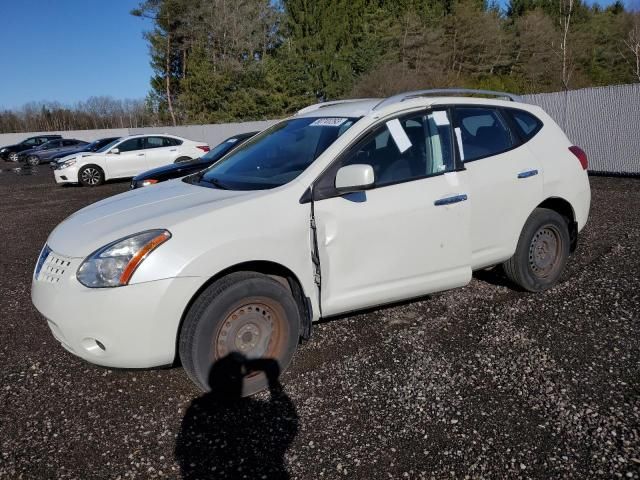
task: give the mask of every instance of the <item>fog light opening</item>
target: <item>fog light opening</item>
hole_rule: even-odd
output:
[[[94,338],[84,338],[81,343],[82,347],[89,353],[93,355],[100,356],[106,354],[106,346],[100,341]]]

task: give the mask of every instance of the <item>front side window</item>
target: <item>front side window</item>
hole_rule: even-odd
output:
[[[340,162],[340,166],[355,164],[367,164],[373,167],[376,187],[417,179],[453,170],[454,164],[451,144],[450,122],[446,111],[416,114],[388,121],[377,127],[363,143],[352,151]]]
[[[34,146],[38,145],[44,142],[40,142],[38,138],[30,138],[28,139],[27,139],[23,142],[21,142],[25,145],[30,146]]]
[[[63,142],[63,146],[72,146],[77,144],[78,142],[74,140],[64,140]]]
[[[462,160],[466,162],[498,154],[512,148],[514,143],[509,130],[497,110],[491,108],[473,107],[456,107],[457,123],[456,132],[458,143]]]
[[[358,120],[353,118],[321,117],[303,117],[280,122],[242,145],[232,152],[224,159],[193,179],[200,184],[237,190],[253,190],[274,188],[285,184],[296,178],[340,136]]]
[[[143,149],[143,138],[139,137],[123,141],[117,148],[118,148],[120,152],[126,152],[139,150]]]

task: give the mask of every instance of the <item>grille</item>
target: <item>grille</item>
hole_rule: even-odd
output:
[[[69,268],[71,264],[71,259],[51,252],[48,256],[39,274],[38,279],[39,281],[43,281],[51,283],[58,283],[65,273]]]

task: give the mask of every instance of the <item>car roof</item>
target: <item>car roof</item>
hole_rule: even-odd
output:
[[[380,98],[352,99],[318,103],[307,107],[296,113],[295,117],[362,117],[375,111],[388,110],[403,110],[407,108],[445,103],[450,104],[475,104],[499,106],[515,106],[527,108],[532,106],[523,103],[518,96],[510,93],[485,90],[459,89],[435,89],[433,90],[420,90],[401,93],[384,99]],[[472,97],[468,95],[476,95],[491,96],[497,98],[486,98]]]

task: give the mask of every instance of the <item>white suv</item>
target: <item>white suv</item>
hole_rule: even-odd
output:
[[[111,367],[149,367],[171,364],[178,356],[191,379],[203,389],[209,388],[208,376],[212,363],[228,355],[275,359],[283,370],[290,362],[299,340],[309,338],[314,320],[466,285],[475,270],[502,264],[509,279],[527,291],[540,291],[556,284],[587,220],[590,204],[586,157],[543,110],[501,93],[513,101],[455,96],[456,90],[435,98],[432,91],[417,91],[382,100],[353,100],[313,105],[263,131],[204,172],[112,197],[80,210],[60,224],[50,235],[33,272],[32,301],[46,318],[55,337],[71,352],[91,362]],[[242,387],[246,395],[266,386],[265,374],[248,372]]]
[[[59,160],[53,168],[56,182],[60,184],[69,183],[79,183],[86,186],[99,186],[106,180],[118,178],[129,178],[147,170],[172,163],[186,161],[199,157],[210,150],[207,143],[193,141],[180,137],[164,134],[150,134],[123,137],[105,146],[96,152],[87,152],[70,155]]]

